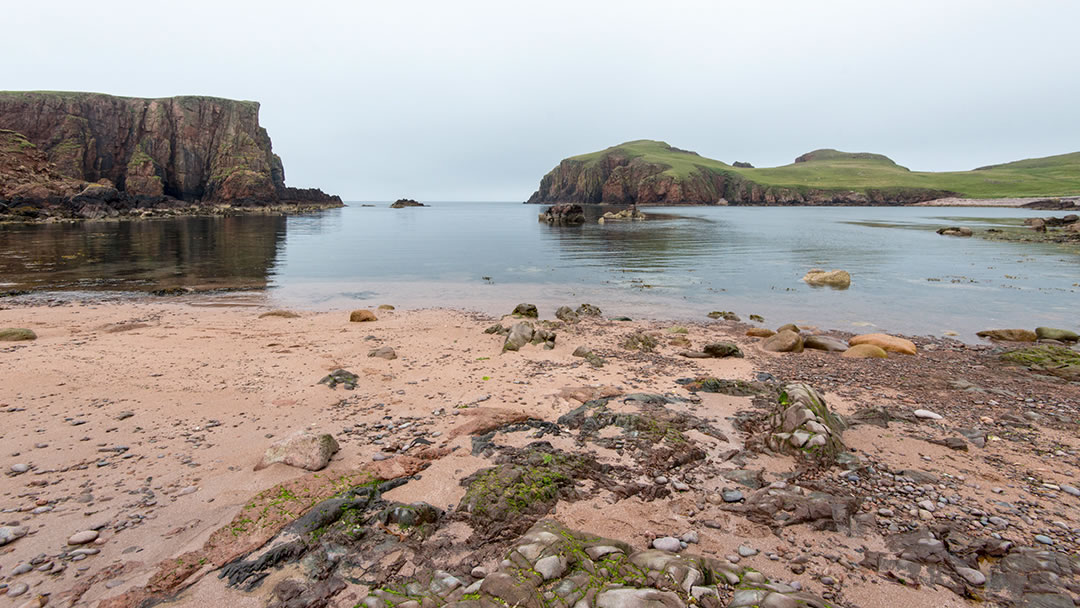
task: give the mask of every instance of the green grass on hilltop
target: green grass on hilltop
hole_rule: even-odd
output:
[[[820,150],[804,155],[805,161],[772,168],[739,168],[652,140],[637,140],[585,155],[574,156],[569,159],[593,164],[614,151],[668,167],[664,173],[683,179],[698,169],[738,174],[761,185],[805,189],[856,191],[910,188],[955,192],[964,197],[981,198],[1059,196],[1080,194],[1080,152],[1034,159],[1029,159],[967,171],[947,172],[926,172],[910,171],[883,155],[868,153],[849,153],[832,150]]]

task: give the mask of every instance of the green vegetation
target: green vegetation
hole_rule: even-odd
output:
[[[683,180],[696,172],[716,172],[737,175],[757,184],[801,190],[813,189],[851,191],[920,189],[952,192],[964,197],[984,198],[1039,196],[1062,196],[1080,194],[1080,152],[994,165],[969,171],[939,172],[912,171],[879,154],[865,153],[849,153],[828,149],[815,151],[800,157],[801,162],[770,168],[739,168],[652,140],[636,140],[593,153],[571,157],[567,159],[591,165],[614,153],[668,167],[663,173]]]

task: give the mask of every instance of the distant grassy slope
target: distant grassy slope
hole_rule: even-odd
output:
[[[568,158],[587,164],[600,162],[613,152],[668,167],[663,173],[681,180],[702,169],[739,175],[757,184],[795,189],[846,190],[863,192],[869,190],[918,189],[954,192],[969,198],[981,198],[1059,196],[1080,194],[1080,152],[1020,161],[968,171],[952,172],[913,172],[882,155],[866,153],[847,153],[834,150],[819,150],[800,157],[804,161],[773,168],[739,168],[652,140],[636,140],[593,153]]]

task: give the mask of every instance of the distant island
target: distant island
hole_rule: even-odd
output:
[[[77,92],[0,92],[0,219],[31,220],[62,218],[86,219],[206,213],[293,211],[343,206],[341,199],[318,190],[286,187],[284,170],[280,157],[273,153],[268,132],[258,124],[259,103],[198,96],[146,99]]]
[[[396,209],[411,207],[426,207],[427,205],[421,203],[413,199],[407,199],[403,198],[397,200],[389,206]]]
[[[755,168],[743,161],[730,165],[659,141],[637,140],[596,152],[567,158],[542,178],[539,189],[529,198],[528,203],[749,205],[905,205],[946,198],[995,199],[1010,197],[1060,197],[1080,194],[1080,152],[1021,161],[958,172],[915,172],[880,154],[843,152],[829,149],[813,151],[798,157],[792,164],[771,168]]]

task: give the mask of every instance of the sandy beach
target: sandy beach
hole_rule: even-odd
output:
[[[552,322],[554,349],[531,345],[503,353],[504,337],[483,331],[500,320],[475,313],[447,310],[375,310],[376,322],[349,322],[349,311],[297,312],[295,317],[267,316],[269,305],[219,306],[207,300],[149,298],[132,302],[9,306],[0,310],[0,326],[32,329],[37,340],[0,343],[1,524],[26,533],[0,547],[0,579],[6,587],[5,605],[134,606],[166,600],[177,606],[357,606],[380,578],[403,581],[423,571],[421,558],[317,592],[309,559],[267,567],[257,585],[229,587],[219,568],[279,541],[281,528],[323,500],[363,481],[406,479],[380,495],[392,504],[425,502],[446,514],[418,547],[464,587],[504,567],[506,552],[533,523],[547,518],[563,526],[645,548],[670,536],[686,552],[751,567],[773,581],[841,606],[964,606],[982,598],[994,605],[1016,605],[1036,596],[1075,597],[1073,582],[1080,527],[1077,426],[1080,391],[1076,383],[1001,364],[998,347],[917,338],[918,354],[854,360],[829,352],[765,353],[743,323],[710,321],[673,328],[672,324],[583,317],[579,323]],[[589,462],[547,508],[525,507],[510,520],[479,523],[478,510],[462,511],[476,473],[521,457],[542,440],[546,454],[579,456]],[[780,386],[803,381],[819,391],[830,409],[848,421],[842,435],[848,466],[825,467],[763,444],[760,433]],[[332,435],[340,447],[325,469],[314,472],[281,463],[255,468],[271,443],[303,430]],[[670,424],[679,441],[641,443],[641,432],[607,425],[588,437],[570,413],[603,398],[607,412]],[[834,511],[792,525],[753,509],[769,493],[851,506],[842,523]],[[742,381],[751,389],[694,393],[676,380],[705,377]],[[738,343],[744,357],[688,358],[678,353],[722,341]],[[1019,580],[1011,556],[1051,551],[1064,562],[1030,564]],[[354,391],[319,383],[339,368],[357,375]],[[279,507],[257,530],[243,523],[255,504]],[[624,348],[634,333],[655,337],[652,353]],[[580,346],[604,361],[600,368],[573,353]],[[85,532],[93,541],[71,545],[73,535]],[[395,359],[371,355],[390,346]],[[933,542],[914,541],[921,529]]]

